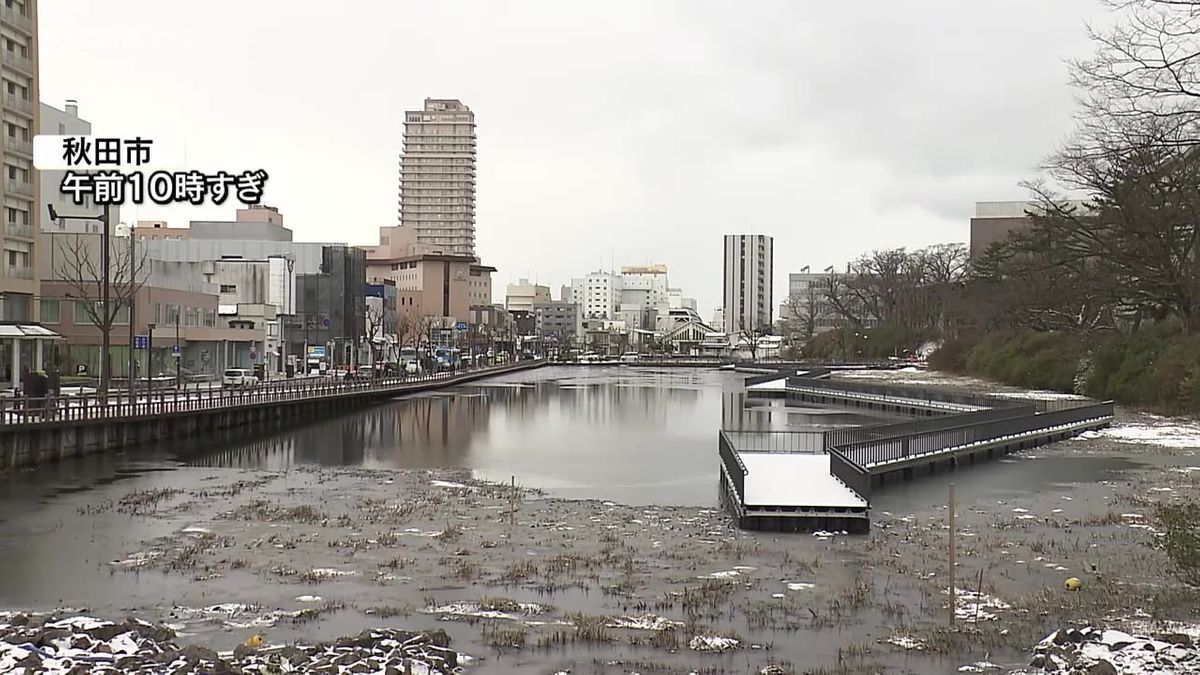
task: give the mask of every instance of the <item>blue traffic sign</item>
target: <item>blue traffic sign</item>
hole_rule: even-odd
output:
[[[468,326],[466,322],[460,322],[462,321],[456,323],[456,329],[460,331],[466,330]]]
[[[135,350],[143,350],[148,349],[149,343],[149,337],[145,335],[135,335],[133,345]]]
[[[176,344],[172,346],[172,353],[177,355],[180,354],[181,350],[180,345]]]

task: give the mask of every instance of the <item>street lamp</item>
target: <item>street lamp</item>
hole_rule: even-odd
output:
[[[48,213],[52,221],[65,220],[99,220],[103,227],[101,265],[102,270],[101,291],[101,300],[104,316],[109,318],[110,278],[110,226],[107,205],[103,208],[99,216],[85,215],[69,215],[59,214],[52,203],[47,203]],[[102,342],[100,366],[100,391],[102,396],[107,396],[111,367],[109,360],[111,324],[102,331]]]

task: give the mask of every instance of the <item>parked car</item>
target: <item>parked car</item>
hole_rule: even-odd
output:
[[[635,352],[625,352],[620,358],[620,362],[635,362],[639,360],[639,355]]]
[[[252,370],[237,368],[235,369],[228,369],[224,371],[222,381],[222,386],[227,388],[238,387],[253,387],[259,383],[259,378],[253,374]]]

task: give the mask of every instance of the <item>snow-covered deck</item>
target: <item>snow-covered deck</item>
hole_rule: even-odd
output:
[[[738,452],[739,457],[746,468],[744,504],[746,508],[767,507],[858,508],[866,508],[868,503],[830,473],[830,459],[828,454],[796,453],[772,453]]]

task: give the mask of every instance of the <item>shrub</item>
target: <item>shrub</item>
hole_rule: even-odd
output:
[[[1200,586],[1200,504],[1193,502],[1181,504],[1160,504],[1156,510],[1157,517],[1163,528],[1163,536],[1159,538],[1157,544],[1166,554],[1172,563],[1177,577],[1190,586]]]

